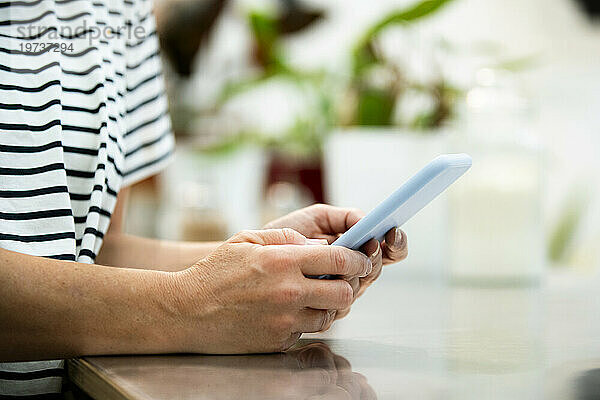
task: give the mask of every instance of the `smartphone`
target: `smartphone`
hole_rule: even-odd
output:
[[[440,194],[466,172],[472,166],[472,158],[466,154],[445,154],[437,157],[428,164],[382,202],[363,218],[337,239],[332,245],[342,246],[350,249],[357,250],[364,244],[371,239],[383,240],[384,236],[390,229],[401,226]]]

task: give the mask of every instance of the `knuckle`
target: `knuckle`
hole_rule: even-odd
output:
[[[266,269],[271,272],[276,273],[281,273],[287,271],[293,263],[292,262],[292,258],[285,250],[278,248],[274,248],[264,247],[259,250],[259,255],[261,262]]]
[[[301,286],[297,284],[287,284],[282,286],[279,290],[277,294],[277,299],[279,304],[296,304],[301,302],[303,296],[303,292]]]
[[[340,275],[346,272],[347,263],[347,259],[343,248],[335,246],[330,248],[331,261],[334,273]]]
[[[243,230],[238,233],[241,237],[245,238],[249,238],[253,236],[254,234],[254,232],[250,230]]]
[[[281,231],[282,235],[286,242],[294,242],[298,235],[298,233],[294,230],[290,228],[282,228]]]
[[[242,230],[237,233],[232,237],[232,241],[237,242],[251,242],[253,239],[255,234],[250,230]]]

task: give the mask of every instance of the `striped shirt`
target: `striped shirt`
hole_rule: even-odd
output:
[[[151,0],[17,0],[0,3],[0,248],[38,256],[89,263],[93,263],[101,247],[120,188],[151,175],[162,168],[172,152],[173,143],[161,68]],[[64,361],[57,360],[26,363],[0,363],[0,396],[50,396],[61,391]]]

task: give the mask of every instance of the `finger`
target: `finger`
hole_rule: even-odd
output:
[[[328,331],[336,320],[337,310],[329,310],[331,317],[327,322],[323,328],[320,332],[323,332]]]
[[[270,385],[268,395],[262,397],[254,396],[243,396],[240,398],[267,398],[271,399],[290,398],[291,393],[297,394],[302,399],[311,397],[327,391],[335,382],[337,378],[337,372],[333,371],[327,371],[321,368],[299,369],[297,364],[289,369],[286,377],[282,379],[275,379]],[[268,367],[264,369],[271,371]],[[232,398],[230,397],[224,396],[224,398]]]
[[[293,229],[287,228],[281,229],[251,230],[241,231],[227,241],[235,243],[247,242],[262,245],[302,245],[306,244],[307,238]]]
[[[376,280],[380,275],[382,270],[383,260],[383,254],[380,243],[376,240],[372,239],[363,246],[363,251],[371,261],[373,268],[372,272],[364,278],[361,278],[361,286],[364,284],[370,284]]]
[[[305,333],[309,333],[320,332],[326,329],[335,319],[335,310],[324,310],[308,308],[301,310],[298,316],[297,325],[294,331]]]
[[[321,239],[307,238],[306,241],[305,245],[328,245],[329,243],[327,239]]]
[[[383,251],[384,261],[386,264],[400,261],[406,258],[408,254],[407,237],[405,233],[399,228],[394,228],[387,232],[385,236],[385,241],[383,245]]]
[[[326,390],[332,385],[334,385],[337,378],[337,374],[320,368],[313,368],[309,369],[304,369],[297,371],[293,371],[291,382],[287,381],[285,393],[302,393],[303,396],[317,395]],[[284,394],[281,398],[287,398]]]
[[[320,368],[329,371],[335,371],[335,363],[333,359],[333,354],[327,345],[321,342],[313,342],[298,349],[296,357],[298,364],[302,369],[315,368]]]
[[[325,310],[329,310],[333,309],[338,310],[347,308],[352,304],[353,298],[352,288],[348,282],[342,279],[328,280],[306,279],[304,284],[306,285],[305,293],[306,293],[305,302],[305,306],[311,308]]]
[[[302,334],[301,332],[293,332],[289,337],[284,343],[282,347],[282,351],[286,351],[296,344]]]
[[[329,243],[327,244],[331,244],[341,236],[341,233],[337,233],[339,234],[319,234],[315,236],[317,237],[325,240]]]
[[[367,276],[372,270],[372,265],[370,260],[362,253],[339,246],[304,246],[293,249],[297,257],[298,265],[303,274],[312,276],[329,274],[348,277],[363,276]]]
[[[315,213],[315,221],[323,233],[332,234],[336,234],[345,232],[362,218],[365,214],[361,210],[353,208],[343,208],[320,204],[312,207],[311,211]]]
[[[356,380],[354,374],[352,371],[350,363],[344,358],[335,354],[334,359],[335,363],[338,374],[337,385],[345,389],[351,396],[351,398],[359,399],[362,389],[357,379]]]
[[[333,235],[333,234],[314,233],[310,235],[312,236],[310,237],[315,237],[313,238],[320,241],[322,240],[324,244],[331,244],[341,236],[341,234],[337,234]],[[314,239],[309,239],[307,240],[311,241]]]
[[[351,309],[351,307],[347,307],[347,308],[341,310],[337,310],[336,316],[336,320],[342,319],[348,315]]]
[[[351,365],[349,361],[345,358],[339,355],[335,354],[334,355],[334,360],[335,366],[338,371],[338,372],[342,370],[350,370],[351,372]]]
[[[360,279],[365,279],[356,277],[348,280],[348,282],[352,288],[353,290],[353,298],[356,299],[360,289]]]
[[[356,398],[351,397],[351,395],[342,388],[334,385],[330,385],[324,392],[319,394],[310,396],[305,399],[310,400],[353,400]]]
[[[338,237],[342,235],[338,234],[334,234],[336,235],[330,234],[322,234],[318,236],[326,240],[327,240],[328,244],[331,244],[336,241]]]
[[[355,374],[359,384],[361,387],[361,394],[360,399],[363,400],[376,400],[377,396],[373,388],[369,385],[367,380],[363,375],[356,373]]]

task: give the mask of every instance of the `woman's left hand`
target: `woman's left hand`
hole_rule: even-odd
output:
[[[330,244],[357,222],[365,215],[361,210],[349,208],[341,208],[322,204],[318,204],[298,210],[267,224],[265,229],[280,228],[292,228],[308,238],[325,240]],[[355,299],[359,297],[381,274],[382,266],[398,262],[406,258],[408,254],[407,240],[406,233],[395,227],[386,233],[384,241],[380,243],[374,238],[362,246],[361,251],[371,259],[373,266],[372,272],[364,278],[354,278],[350,283],[354,289]],[[350,308],[337,311],[336,320],[348,314]]]

